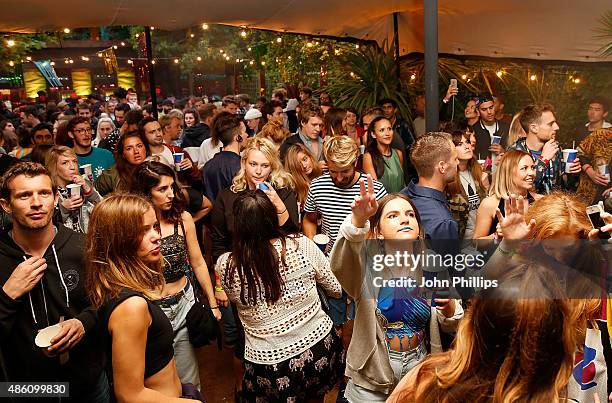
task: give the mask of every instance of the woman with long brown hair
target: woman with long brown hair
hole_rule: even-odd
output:
[[[121,402],[161,401],[168,402],[190,401],[180,398],[182,390],[175,364],[172,345],[174,334],[170,323],[160,308],[151,302],[160,298],[164,282],[161,266],[159,223],[152,205],[141,196],[125,194],[114,194],[97,204],[92,214],[85,245],[87,274],[86,283],[93,306],[97,309],[108,355],[111,363],[115,396]]]
[[[424,359],[428,351],[433,352],[442,351],[441,331],[452,334],[464,312],[459,301],[442,295],[425,295],[419,287],[423,278],[434,277],[441,281],[449,279],[448,271],[443,268],[433,268],[424,264],[404,265],[393,263],[380,266],[381,256],[385,262],[397,254],[405,256],[419,256],[432,255],[424,249],[424,231],[419,214],[412,200],[400,193],[389,194],[377,202],[374,193],[372,177],[368,176],[366,190],[365,179],[360,180],[360,196],[353,201],[352,212],[345,220],[341,227],[330,258],[332,269],[345,291],[355,302],[355,322],[351,341],[348,349],[346,375],[349,379],[343,396],[351,403],[373,402],[384,402],[397,384],[408,371]],[[412,285],[403,285],[402,279],[412,279]]]
[[[307,147],[299,143],[297,143],[288,148],[284,161],[284,166],[286,171],[292,176],[299,205],[300,216],[303,215],[304,204],[309,190],[311,181],[317,177],[321,176],[322,172],[316,160]]]
[[[110,168],[103,171],[101,175],[95,180],[95,186],[99,193],[103,196],[114,191],[129,191],[132,185],[133,175],[137,167],[144,162],[149,154],[147,143],[143,133],[137,131],[133,131],[122,135],[118,141],[117,150],[115,154],[116,164]]]
[[[402,150],[391,147],[394,135],[394,130],[389,119],[380,116],[373,119],[368,126],[367,134],[368,140],[366,148],[366,152],[363,156],[363,171],[383,183],[384,186],[388,193],[394,193],[399,192],[406,186],[404,168],[404,154]]]
[[[345,117],[347,112],[345,109],[336,107],[330,107],[325,113],[323,121],[323,132],[324,136],[331,136],[346,135],[345,124]]]
[[[485,199],[489,186],[487,173],[483,171],[481,166],[475,157],[471,145],[470,134],[466,131],[454,131],[452,134],[452,139],[458,154],[459,163],[455,177],[455,180],[447,185],[446,189],[448,200],[450,210],[458,224],[459,230],[459,239],[472,239],[474,232],[476,221],[476,213],[481,202]]]
[[[248,191],[241,193],[233,204],[234,221],[232,250],[219,258],[216,268],[225,290],[231,301],[235,303],[245,333],[243,393],[247,401],[286,402],[322,402],[325,395],[341,377],[344,361],[342,343],[329,316],[322,309],[316,286],[320,284],[327,293],[336,298],[341,295],[341,287],[329,267],[329,262],[316,244],[304,235],[287,236],[281,229],[276,206],[262,190]]]

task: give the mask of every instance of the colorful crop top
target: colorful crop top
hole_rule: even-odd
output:
[[[388,342],[397,336],[400,341],[400,346],[404,338],[410,338],[427,328],[431,313],[431,309],[427,300],[419,296],[416,289],[396,287],[380,287],[377,306],[387,322],[385,329]]]

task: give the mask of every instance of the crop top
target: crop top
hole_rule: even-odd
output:
[[[180,235],[178,231],[179,222],[174,225],[174,233],[161,239],[161,252],[164,264],[163,273],[166,283],[172,283],[177,281],[184,277],[188,274],[189,270],[185,239],[184,235]]]
[[[422,330],[426,329],[431,315],[431,308],[427,301],[423,298],[416,295],[416,290],[412,290],[408,288],[394,287],[383,287],[379,290],[378,303],[378,308],[386,320],[385,332],[388,341],[397,336],[401,344],[403,338],[410,338]]]
[[[112,338],[108,328],[109,320],[114,309],[127,299],[134,296],[138,296],[144,298],[147,302],[148,307],[152,320],[147,332],[147,336],[145,354],[145,369],[144,378],[147,379],[161,370],[171,361],[174,355],[173,344],[174,332],[168,318],[158,306],[152,303],[139,293],[130,289],[124,289],[120,292],[118,297],[108,300],[100,307],[99,312],[107,354],[112,364]]]

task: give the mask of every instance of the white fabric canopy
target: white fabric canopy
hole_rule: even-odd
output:
[[[66,27],[70,28],[121,25],[149,25],[168,30],[176,30],[205,23],[217,23],[290,32],[376,40],[380,43],[386,38],[391,39],[393,35],[393,12],[399,12],[400,53],[422,52],[424,47],[423,12],[423,0],[274,0],[63,0],[59,1],[39,0],[2,0],[2,16],[0,20],[0,31],[11,32],[59,31]],[[596,40],[594,31],[602,14],[611,7],[610,0],[439,0],[439,51],[443,53],[492,57],[582,61],[587,62],[602,61],[596,50],[603,45],[601,38]]]

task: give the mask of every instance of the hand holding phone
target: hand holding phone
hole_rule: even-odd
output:
[[[610,239],[610,232],[602,232],[601,228],[607,226],[602,217],[602,213],[605,214],[605,212],[600,204],[595,205],[587,206],[586,211],[590,221],[594,229],[598,229],[599,231],[598,237],[601,239]]]

